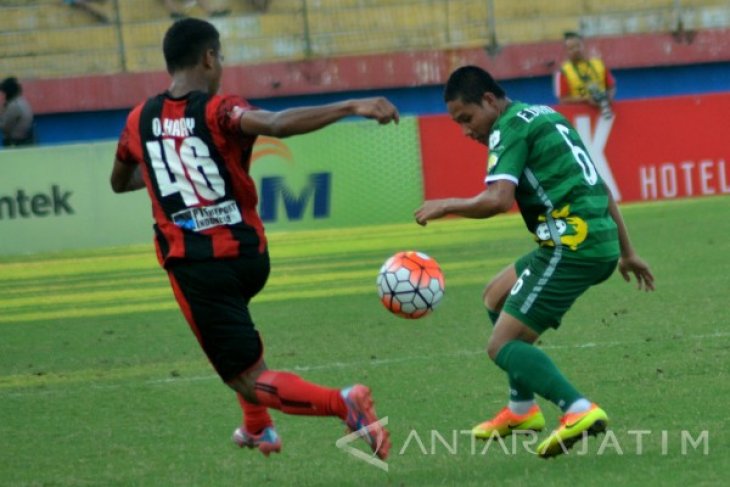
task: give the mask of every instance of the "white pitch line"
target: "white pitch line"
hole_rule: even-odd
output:
[[[422,361],[430,361],[436,358],[449,358],[468,357],[480,355],[484,355],[486,360],[486,352],[482,350],[461,350],[447,353],[416,355],[396,358],[365,360],[349,362],[333,362],[316,365],[295,366],[291,368],[283,368],[277,370],[286,370],[294,372],[304,372],[350,368],[376,367],[397,364]],[[730,337],[730,332],[716,332],[711,334],[691,335],[658,339],[635,341],[589,342],[579,344],[557,345],[547,345],[539,347],[548,350],[594,348],[599,349],[630,345],[637,345],[647,343],[657,344],[677,340],[701,340]],[[182,377],[146,380],[136,384],[156,385],[163,384],[175,384],[211,380],[220,380],[216,374],[207,374],[199,376]],[[16,396],[56,394],[62,392],[76,392],[86,389],[81,387],[77,389],[50,390],[46,389],[8,392],[0,391],[0,396]],[[131,385],[130,384],[89,385],[89,389],[113,389]]]
[[[297,365],[290,369],[279,369],[297,372],[307,372],[319,370],[330,370],[355,367],[372,366],[376,367],[380,366],[428,360],[436,358],[453,358],[467,356],[486,355],[486,350],[461,350],[456,352],[410,356],[384,359],[378,359],[348,362],[333,362],[316,365],[307,365],[301,366]],[[601,343],[589,342],[581,344],[561,345],[549,345],[541,346],[542,349],[563,349],[604,348],[645,343],[645,341],[615,341]],[[150,380],[143,382],[147,384],[172,383],[179,382],[218,379],[218,375],[210,374],[203,376],[195,376],[183,378],[170,378]],[[705,339],[723,337],[730,337],[730,332],[717,332],[712,334],[683,336],[673,340],[688,339]],[[671,340],[653,340],[649,343],[661,343]]]

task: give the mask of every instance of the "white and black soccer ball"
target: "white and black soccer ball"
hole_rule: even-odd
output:
[[[426,254],[415,251],[397,252],[385,262],[379,272],[376,281],[379,296],[383,305],[391,312],[401,317],[412,319],[420,318],[430,313],[440,302],[444,295],[445,284],[443,274],[437,262]]]

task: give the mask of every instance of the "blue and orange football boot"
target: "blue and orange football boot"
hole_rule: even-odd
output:
[[[347,415],[345,422],[349,431],[357,433],[370,447],[374,454],[384,461],[387,458],[391,445],[389,433],[379,421],[375,411],[370,389],[363,385],[358,384],[353,386],[342,389],[340,393],[347,407]]]
[[[281,440],[273,426],[265,427],[257,436],[246,431],[244,427],[240,427],[235,430],[232,437],[232,441],[240,447],[246,447],[250,449],[258,448],[267,458],[271,452],[279,453],[282,447]]]

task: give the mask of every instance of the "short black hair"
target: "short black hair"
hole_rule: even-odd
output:
[[[454,71],[450,76],[446,84],[444,92],[444,100],[446,103],[459,99],[465,103],[470,103],[481,104],[483,96],[486,92],[491,92],[498,98],[506,98],[506,93],[504,90],[487,71],[477,66],[470,65],[461,67]]]
[[[220,35],[215,26],[204,20],[193,18],[186,18],[177,21],[169,28],[164,37],[163,44],[163,50],[168,72],[173,73],[179,70],[192,67],[198,64],[209,49],[220,50]]]
[[[568,32],[564,32],[563,36],[564,40],[573,39],[577,39],[582,40],[582,36],[577,32],[573,31],[566,31]]]
[[[0,91],[5,92],[5,97],[7,101],[11,100],[22,94],[22,88],[16,77],[9,77],[4,79],[0,85]]]

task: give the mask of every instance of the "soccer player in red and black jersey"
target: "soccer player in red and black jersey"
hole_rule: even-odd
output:
[[[243,425],[235,430],[233,440],[241,447],[257,448],[265,454],[281,451],[281,443],[266,408],[274,408],[290,414],[340,417],[352,431],[359,431],[377,456],[386,459],[390,446],[389,434],[378,421],[369,389],[360,384],[342,389],[328,388],[309,383],[292,373],[268,370],[263,358],[263,345],[248,310],[249,301],[264,287],[270,268],[266,236],[256,208],[258,197],[249,171],[252,149],[258,135],[282,137],[312,132],[348,116],[363,116],[384,124],[400,120],[397,109],[385,98],[369,98],[275,112],[257,110],[241,97],[218,94],[222,72],[222,56],[219,32],[207,21],[189,18],[174,23],[164,36],[163,51],[172,82],[168,90],[136,106],[130,113],[119,142],[110,182],[115,193],[147,188],[152,203],[156,248],[159,261],[166,270],[179,305],[205,353],[223,381],[237,392],[244,416]]]

